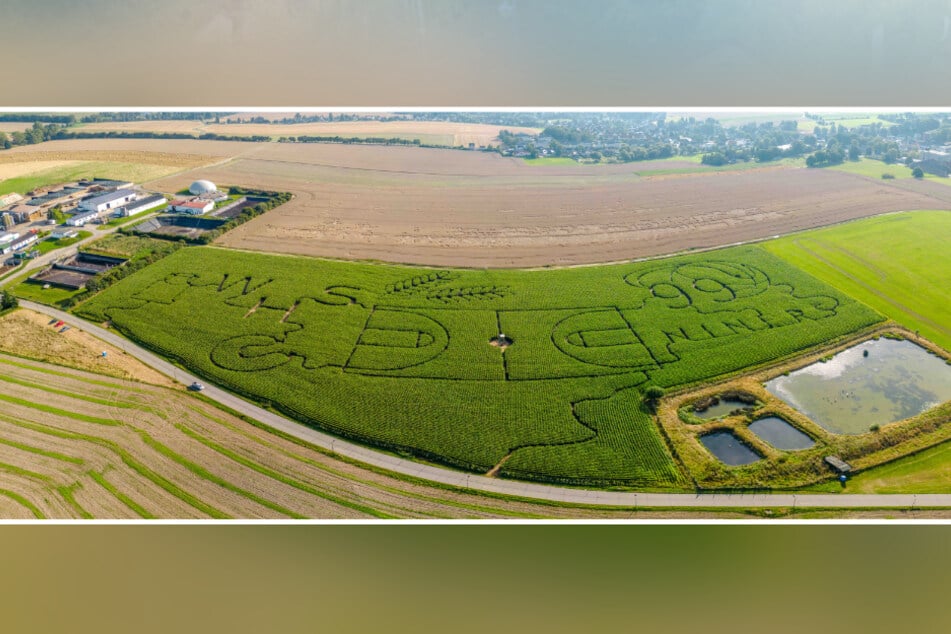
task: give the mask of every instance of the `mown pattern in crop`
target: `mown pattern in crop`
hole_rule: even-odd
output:
[[[212,379],[310,424],[364,442],[483,472],[499,464],[502,475],[559,482],[670,487],[684,483],[678,468],[641,400],[643,387],[652,384],[668,387],[704,380],[779,358],[880,321],[883,317],[756,247],[744,247],[644,263],[543,271],[485,270],[440,270],[279,257],[209,248],[187,248],[114,286],[81,307],[82,315],[101,321],[107,319],[123,332]],[[489,343],[502,332],[511,343],[503,349]]]

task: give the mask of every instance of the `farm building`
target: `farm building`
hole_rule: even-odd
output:
[[[15,232],[8,233],[0,233],[0,254],[7,254],[13,252],[13,243],[19,238],[20,234]]]
[[[136,200],[119,209],[119,212],[122,217],[128,217],[163,205],[166,201],[165,197],[159,194],[154,194]]]
[[[38,240],[38,236],[34,233],[29,233],[24,236],[19,238],[10,245],[14,251],[18,251],[34,243]]]
[[[52,231],[50,235],[51,238],[56,239],[72,238],[78,235],[78,230],[63,227]]]
[[[83,187],[67,186],[59,190],[51,191],[38,195],[33,196],[28,202],[29,205],[36,207],[50,207],[58,205],[68,205],[72,203],[81,196],[86,194],[87,188]]]
[[[0,208],[2,208],[13,204],[22,201],[23,197],[19,194],[15,193],[10,193],[5,195],[0,196]]]
[[[216,192],[217,190],[216,185],[210,181],[206,180],[196,180],[189,186],[189,191],[192,195],[197,196],[204,194]]]
[[[135,192],[130,189],[122,189],[103,194],[84,200],[79,203],[79,208],[91,212],[100,213],[123,206],[135,200],[136,196]]]
[[[14,218],[18,223],[35,221],[47,218],[47,212],[43,209],[36,206],[25,204],[17,204],[7,210]]]
[[[206,213],[214,208],[214,202],[202,200],[193,199],[191,200],[175,200],[170,203],[170,207],[171,211],[194,215],[198,215]]]
[[[15,217],[11,213],[7,212],[2,212],[2,221],[4,229],[10,230],[16,223]]]
[[[83,213],[79,213],[73,216],[66,221],[66,224],[70,226],[81,226],[98,218],[99,217],[99,213],[95,211],[88,211]]]
[[[96,178],[92,180],[83,180],[79,181],[78,185],[87,188],[90,192],[95,191],[110,192],[122,189],[130,189],[134,186],[133,182]]]

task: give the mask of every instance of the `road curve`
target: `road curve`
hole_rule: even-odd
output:
[[[259,407],[222,389],[206,384],[203,394],[215,401],[273,428],[304,441],[357,461],[393,472],[448,485],[480,491],[549,501],[581,504],[629,507],[744,508],[790,507],[797,508],[951,508],[951,494],[831,494],[809,493],[642,493],[603,491],[553,486],[492,478],[419,463],[376,451],[321,432]],[[21,299],[21,306],[56,318],[112,344],[156,370],[185,385],[200,379],[117,334],[59,310]]]

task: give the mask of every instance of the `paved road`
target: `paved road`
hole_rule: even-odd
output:
[[[207,384],[204,393],[207,397],[273,428],[305,441],[358,461],[395,472],[449,485],[488,492],[561,502],[630,507],[680,507],[693,508],[738,507],[895,508],[918,508],[951,507],[951,494],[804,494],[716,493],[686,494],[611,492],[550,486],[499,479],[421,464],[372,450],[323,433],[261,408],[230,393]],[[21,300],[21,306],[55,317],[112,344],[178,382],[187,385],[199,379],[119,335],[64,312],[33,302]]]

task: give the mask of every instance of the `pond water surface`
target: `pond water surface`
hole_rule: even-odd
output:
[[[766,383],[767,390],[829,431],[840,434],[858,434],[867,432],[872,425],[882,425],[914,416],[951,398],[951,367],[941,358],[910,341],[883,339],[864,342],[841,352],[825,363],[819,362],[783,376],[777,377]]]
[[[720,399],[718,403],[709,407],[704,412],[694,412],[694,415],[702,419],[714,419],[728,414],[736,409],[749,408],[752,406],[741,401],[727,398],[728,399]]]
[[[701,435],[699,440],[713,455],[726,464],[732,466],[746,465],[758,460],[762,457],[755,452],[730,431],[718,431]]]
[[[811,437],[800,431],[782,418],[772,416],[756,420],[749,425],[749,429],[759,437],[774,447],[781,450],[799,450],[811,448],[815,443]]]

